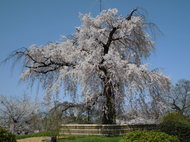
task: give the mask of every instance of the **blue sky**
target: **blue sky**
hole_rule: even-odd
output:
[[[79,12],[83,13],[87,13],[91,12],[94,17],[99,13],[99,0],[0,0],[0,61],[7,57],[12,51],[23,47],[27,47],[33,44],[43,45],[49,42],[60,41],[60,35],[70,35],[74,32],[76,26],[80,25]],[[190,35],[190,15],[189,17],[190,9],[190,0],[102,0],[102,9],[117,8],[120,14],[127,16],[128,13],[134,8],[140,8],[140,11],[144,13],[148,20],[156,24],[163,34],[157,34],[155,41],[156,50],[155,50],[147,61],[152,64],[151,68],[160,67],[162,72],[170,77],[171,81],[174,83],[178,80],[184,78],[190,80]],[[22,70],[20,66],[15,66],[14,70],[10,63],[0,66],[0,94],[9,95],[19,95],[24,93],[24,92],[30,95],[35,95],[37,86],[31,89],[24,83],[19,83],[19,77]],[[39,91],[39,96],[45,92]]]

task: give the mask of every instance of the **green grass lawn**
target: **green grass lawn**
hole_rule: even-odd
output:
[[[119,142],[119,140],[123,137],[105,137],[101,136],[103,137],[99,136],[87,136],[83,137],[74,137],[65,139],[61,139],[57,142]]]
[[[54,131],[45,131],[47,132],[42,132],[30,134],[27,135],[17,136],[16,139],[21,139],[33,137],[37,137],[50,136],[58,135],[58,132]]]
[[[80,136],[76,137],[72,137],[60,139],[59,138],[58,142],[119,142],[119,140],[123,137],[114,137],[98,136]],[[49,136],[49,137],[55,135],[59,134],[58,133],[54,131],[49,131],[47,132],[41,132],[27,135],[19,136],[16,137],[17,140],[22,139],[34,137],[38,137]]]

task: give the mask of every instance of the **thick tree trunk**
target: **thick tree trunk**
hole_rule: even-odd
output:
[[[105,85],[103,94],[105,98],[105,101],[103,105],[103,110],[102,123],[105,124],[115,124],[116,122],[116,116],[115,101],[115,96],[113,90],[113,86],[110,84],[109,83],[105,84]]]

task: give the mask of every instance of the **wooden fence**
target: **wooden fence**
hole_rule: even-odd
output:
[[[61,135],[72,136],[107,136],[115,136],[124,135],[129,132],[140,129],[141,130],[151,130],[156,128],[156,124],[141,124],[131,125],[125,124],[121,125],[115,124],[80,124],[62,124],[60,128],[60,133]]]

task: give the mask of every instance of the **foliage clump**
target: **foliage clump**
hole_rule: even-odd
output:
[[[173,136],[171,136],[163,132],[154,131],[138,130],[136,131],[134,131],[127,134],[124,138],[119,141],[122,142],[179,142],[179,139],[177,137]]]
[[[0,127],[0,142],[16,142],[16,140],[15,135]]]
[[[180,140],[182,142],[190,142],[190,123],[186,117],[179,113],[170,113],[163,117],[162,121],[159,125],[158,127],[160,131],[167,133],[167,134],[177,136]]]
[[[190,123],[187,117],[177,112],[172,112],[174,113],[170,113],[164,116],[163,117],[161,121],[162,122],[170,121],[174,122],[178,122],[189,123],[190,125]]]

